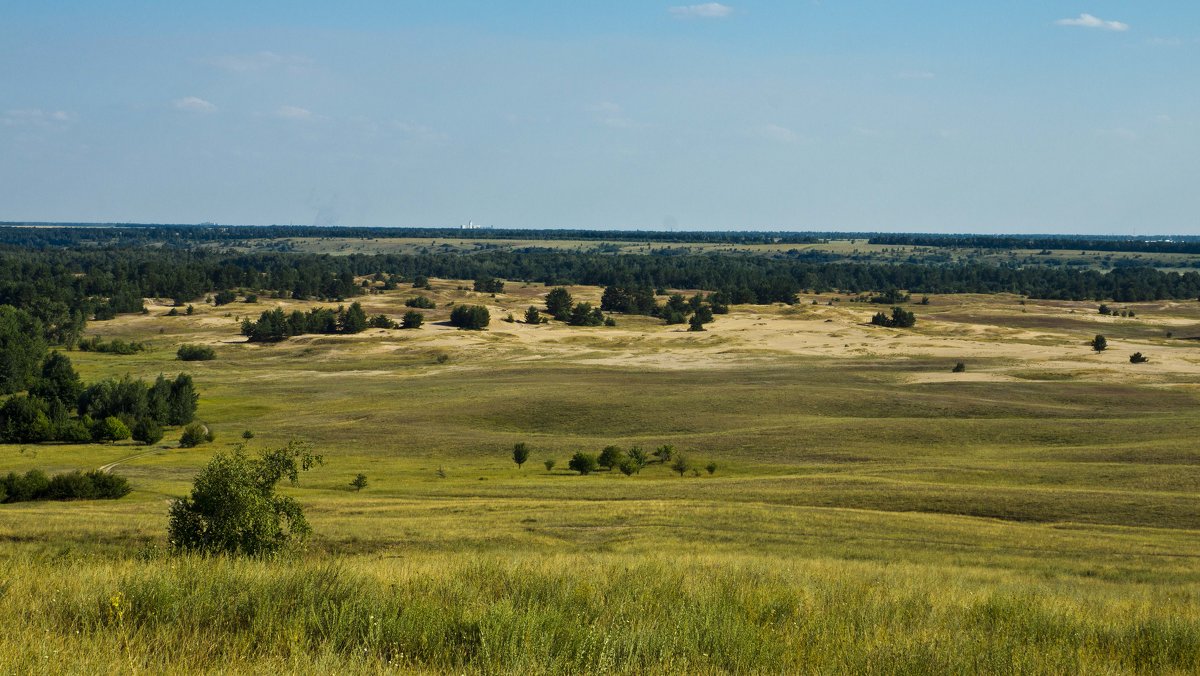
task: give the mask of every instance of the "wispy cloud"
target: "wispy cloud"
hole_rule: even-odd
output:
[[[201,98],[193,96],[183,97],[172,102],[173,107],[182,111],[201,113],[210,113],[218,110],[217,106],[210,102]]]
[[[1087,13],[1082,13],[1079,17],[1075,18],[1061,19],[1055,22],[1057,25],[1064,26],[1091,28],[1110,31],[1126,31],[1131,27],[1127,24],[1119,21],[1104,20]]]
[[[298,106],[285,105],[280,107],[274,112],[275,116],[283,119],[298,120],[310,120],[315,118],[314,114],[309,110]]]
[[[792,130],[786,127],[775,124],[765,124],[754,128],[749,131],[750,135],[757,138],[768,141],[785,144],[791,144],[796,143],[800,140],[800,136]]]
[[[1095,133],[1101,137],[1119,139],[1129,141],[1137,140],[1140,136],[1136,131],[1122,127],[1115,127],[1113,128],[1104,128],[1096,129]]]
[[[425,125],[417,124],[399,120],[393,122],[393,126],[403,135],[409,139],[427,143],[440,143],[448,140],[448,135]]]
[[[253,54],[223,55],[205,60],[206,63],[221,69],[233,72],[246,72],[261,71],[277,67],[293,68],[301,68],[312,64],[313,60],[299,55],[289,54],[281,54],[270,51],[261,51]]]
[[[605,101],[592,106],[588,109],[595,115],[595,119],[598,124],[615,129],[636,129],[646,126],[628,117],[622,107],[618,104]]]
[[[715,2],[708,3],[670,7],[668,11],[674,16],[678,18],[725,18],[731,16],[733,12],[733,8],[723,4]]]
[[[65,125],[74,119],[70,113],[60,110],[24,109],[7,110],[0,118],[0,125],[12,127],[48,127]]]

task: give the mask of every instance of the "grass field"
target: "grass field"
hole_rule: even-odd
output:
[[[173,429],[161,445],[0,446],[0,470],[88,469],[114,462],[136,490],[121,501],[94,503],[26,503],[0,506],[0,671],[18,673],[207,671],[375,671],[393,669],[443,672],[1195,673],[1200,670],[1200,444],[1200,302],[1131,303],[1137,318],[1101,317],[1090,303],[1024,301],[1010,296],[943,296],[913,307],[919,322],[911,332],[868,326],[876,306],[807,295],[798,306],[739,306],[698,335],[643,317],[619,317],[615,329],[508,323],[547,290],[513,283],[497,297],[457,289],[464,282],[436,279],[427,326],[419,331],[372,330],[353,336],[303,336],[275,345],[246,345],[238,333],[239,320],[273,306],[312,308],[319,304],[276,300],[198,308],[194,316],[166,317],[167,306],[89,326],[89,334],[149,341],[151,350],[131,356],[71,352],[82,377],[191,372],[202,394],[199,417],[217,433],[215,444],[180,450]],[[166,509],[214,452],[240,442],[243,429],[255,432],[250,448],[272,448],[298,436],[312,442],[327,462],[288,491],[306,505],[316,534],[306,551],[277,562],[206,560],[165,555]],[[668,443],[716,473],[682,476],[656,463],[631,478],[615,472],[582,477],[564,469],[574,451]],[[459,332],[444,324],[450,301],[487,304],[494,318],[488,332]],[[400,316],[412,289],[361,298],[368,312]],[[216,361],[180,363],[173,353],[184,342],[214,345]],[[535,450],[523,469],[513,465],[508,451],[521,440]],[[1108,336],[1109,351],[1096,355],[1086,344],[1098,332]],[[576,299],[598,301],[600,289],[578,287]],[[361,471],[370,486],[354,493],[348,482]],[[1133,350],[1149,355],[1149,364],[1129,364]]]

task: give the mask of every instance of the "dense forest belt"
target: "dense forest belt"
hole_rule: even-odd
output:
[[[1082,250],[1121,252],[1195,254],[1200,253],[1200,236],[1176,236],[1147,238],[1116,236],[1033,235],[1029,236],[913,234],[870,234],[869,244],[897,246],[920,246],[1007,250],[1011,249]]]
[[[692,231],[472,228],[398,228],[392,227],[193,225],[0,222],[0,243],[31,248],[75,246],[81,244],[216,242],[289,238],[445,238],[473,240],[572,240],[594,242],[641,242],[751,245],[756,244],[809,244],[838,240],[867,240],[869,244],[984,249],[1038,249],[1083,250],[1146,253],[1200,253],[1200,236],[1049,235],[1045,234],[1015,235],[849,232],[823,231],[797,232],[773,231]]]
[[[272,292],[296,298],[343,299],[363,292],[358,278],[380,274],[407,280],[419,276],[459,279],[499,278],[540,283],[638,286],[726,291],[739,303],[794,302],[794,294],[803,290],[857,293],[901,288],[913,293],[1013,293],[1041,299],[1139,301],[1200,297],[1200,272],[1166,272],[1146,267],[1119,268],[1107,273],[1066,268],[1014,267],[980,264],[933,265],[820,262],[736,254],[711,254],[679,256],[542,250],[490,250],[467,253],[365,254],[341,256],[276,252],[249,254],[202,248],[87,246],[61,249],[27,250],[12,246],[0,248],[0,302],[30,310],[46,325],[57,325],[72,316],[106,318],[118,313],[140,311],[142,297],[172,298],[183,304],[218,290],[239,288],[255,292]]]

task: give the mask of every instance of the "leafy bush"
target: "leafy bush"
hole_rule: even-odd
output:
[[[452,326],[467,330],[481,330],[486,328],[490,322],[490,313],[486,307],[475,305],[459,305],[454,308],[450,317],[450,322]]]
[[[131,438],[131,432],[122,420],[114,416],[109,416],[102,419],[96,420],[92,428],[92,440],[99,442],[113,442]]]
[[[586,475],[597,470],[598,465],[596,456],[582,452],[577,452],[572,457],[568,463],[569,469],[579,472],[580,475]]]
[[[398,328],[398,325],[386,315],[381,314],[370,317],[369,326],[372,328],[393,329]]]
[[[201,423],[193,423],[186,426],[181,436],[179,443],[180,447],[185,448],[192,448],[208,442],[212,441],[212,435],[207,426]]]
[[[232,303],[236,301],[237,295],[233,291],[227,290],[223,290],[216,293],[213,298],[214,305],[220,306]]]
[[[1107,341],[1104,335],[1097,334],[1090,343],[1093,350],[1097,352],[1104,352],[1107,348]]]
[[[543,464],[547,472],[552,471],[556,464],[556,459],[549,458],[545,460],[544,459]]]
[[[0,479],[0,502],[19,502],[45,500],[63,501],[67,500],[116,499],[127,495],[131,490],[126,479],[120,476],[95,470],[86,472],[76,471],[56,475],[49,479],[42,471],[34,469],[23,475],[12,473]]]
[[[147,346],[143,343],[135,341],[126,341],[119,339],[114,339],[106,343],[99,336],[93,336],[92,338],[83,340],[77,345],[78,349],[82,351],[123,355],[130,355],[147,350]]]
[[[960,361],[952,368],[952,373],[960,373],[965,372],[966,366],[964,362]]]
[[[604,448],[597,459],[597,463],[602,467],[610,470],[619,465],[621,461],[625,458],[625,454],[623,450],[616,446],[611,445]]]
[[[211,347],[203,345],[185,344],[179,347],[177,351],[177,359],[183,361],[206,361],[216,359],[215,351]]]
[[[420,295],[405,300],[405,305],[408,307],[422,309],[432,309],[436,308],[436,303],[426,296]]]
[[[530,306],[526,311],[524,317],[525,324],[531,324],[536,325],[541,323],[541,315],[536,307]]]
[[[302,472],[322,463],[321,456],[313,454],[310,445],[294,441],[283,448],[263,453],[257,458],[249,458],[241,445],[229,453],[218,453],[195,479],[191,494],[172,503],[168,531],[169,539],[175,550],[259,556],[274,554],[293,542],[303,541],[311,531],[300,504],[291,497],[276,495],[276,485],[286,477],[294,486]]]
[[[675,457],[670,469],[679,473],[681,477],[689,470],[693,468],[692,467],[688,459],[684,455],[680,454]]]
[[[1141,352],[1134,352],[1130,357],[1130,362],[1134,364],[1145,363],[1148,361],[1148,357],[1144,356]]]
[[[368,486],[368,481],[365,474],[360,473],[350,482],[350,486],[356,491],[360,491]]]

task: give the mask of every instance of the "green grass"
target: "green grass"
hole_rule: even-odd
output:
[[[910,345],[891,357],[796,353],[723,328],[723,317],[701,339],[642,318],[621,318],[619,330],[515,326],[496,321],[489,332],[373,331],[356,336],[309,336],[270,346],[237,343],[238,317],[268,307],[200,308],[194,317],[131,316],[92,325],[90,334],[149,341],[149,351],[129,356],[71,353],[86,381],[106,376],[191,372],[202,394],[199,415],[218,435],[214,445],[177,449],[177,428],[152,450],[133,444],[0,446],[0,471],[87,469],[151,451],[116,468],[136,489],[121,501],[0,505],[0,670],[27,673],[119,671],[504,672],[1194,673],[1200,666],[1200,422],[1194,414],[1200,393],[1188,346],[1155,346],[1176,368],[1125,372],[1075,346],[1076,317],[1056,324],[1070,304],[1028,305],[1035,319],[1015,327],[1013,298],[935,297],[917,333],[920,341],[973,341],[986,355],[965,354],[969,373],[998,374],[998,379],[923,382],[921,376],[947,373],[955,361]],[[273,563],[165,557],[166,509],[215,451],[232,447],[246,428],[255,431],[252,449],[308,438],[328,462],[287,491],[306,506],[316,534],[306,551]],[[717,462],[717,474],[681,477],[656,463],[632,478],[609,472],[581,478],[564,469],[574,451],[671,443],[699,465]],[[800,328],[805,318],[875,349],[901,337],[858,329],[865,307],[813,308],[784,320],[776,308],[754,308],[740,315]],[[1167,322],[1196,320],[1194,308],[1139,310],[1146,340]],[[213,344],[216,361],[182,363],[173,357],[181,342]],[[364,299],[368,312],[402,314],[405,291]],[[489,303],[521,310],[543,289],[519,287]],[[432,295],[442,304],[477,296],[440,281]],[[518,440],[534,452],[522,470],[508,456]],[[1056,344],[1079,363],[1028,355]],[[348,484],[361,471],[370,479],[366,491],[352,492]],[[1036,326],[1039,337],[1013,338],[1011,332]]]

